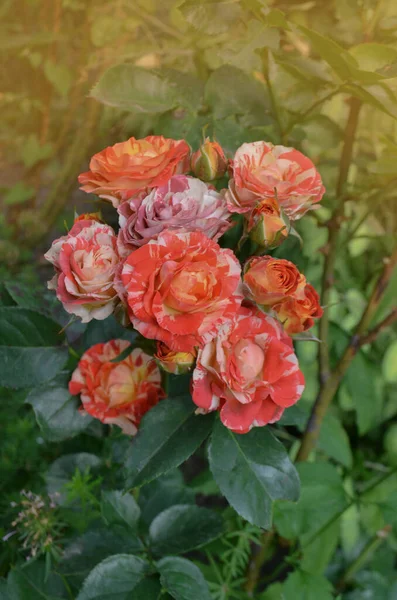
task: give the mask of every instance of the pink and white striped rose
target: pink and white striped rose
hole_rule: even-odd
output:
[[[232,178],[229,183],[229,188],[225,193],[230,212],[245,213],[254,209],[258,202],[266,198],[276,199],[279,205],[291,220],[296,220],[300,218],[309,210],[315,208],[314,205],[320,201],[325,191],[320,175],[310,159],[294,148],[277,145],[262,141],[245,143],[236,151],[232,165]]]
[[[216,190],[212,189],[205,183],[196,178],[182,175],[175,175],[166,184],[151,191],[140,203],[138,207],[136,201],[125,202],[118,207],[120,229],[118,237],[118,247],[121,256],[127,256],[131,251],[157,237],[164,230],[202,231],[210,238],[216,240],[232,225],[229,221],[231,215],[226,205],[226,201]]]
[[[292,342],[277,320],[253,307],[240,307],[232,320],[223,324],[219,330],[217,337],[206,344],[199,350],[195,369],[193,375],[193,401],[205,413],[220,409],[220,416],[224,425],[236,433],[247,433],[252,427],[265,425],[279,420],[285,409],[298,401],[304,389],[304,377],[299,368],[297,358],[294,352]]]
[[[94,219],[77,220],[68,234],[54,241],[51,247],[45,255],[46,259],[54,265],[56,272],[55,276],[48,283],[49,289],[55,289],[58,298],[62,303],[66,311],[80,317],[86,323],[93,319],[103,320],[111,314],[118,299],[117,293],[114,287],[115,274],[120,261],[117,249],[117,240],[114,230],[109,226]]]

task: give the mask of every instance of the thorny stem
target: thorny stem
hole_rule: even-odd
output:
[[[351,564],[348,568],[345,573],[336,585],[336,589],[338,592],[343,591],[347,584],[353,577],[357,571],[361,569],[368,559],[387,538],[392,529],[390,525],[386,525],[385,527],[376,532],[376,534],[369,540],[355,560]]]
[[[344,214],[344,192],[353,155],[353,149],[361,105],[361,101],[356,98],[350,98],[350,108],[345,130],[344,143],[340,160],[339,175],[336,190],[336,196],[339,201],[338,207],[328,225],[329,231],[328,241],[326,245],[324,267],[322,282],[322,289],[321,302],[324,307],[324,313],[319,324],[319,337],[322,342],[319,347],[320,385],[323,385],[327,380],[329,376],[329,310],[330,296],[334,278],[334,270],[339,230]]]
[[[385,326],[389,325],[391,320],[390,315],[371,331],[367,333],[368,328],[382,298],[397,262],[397,245],[391,257],[385,260],[384,268],[373,290],[360,321],[356,328],[355,332],[333,372],[324,383],[316,400],[306,427],[296,459],[297,462],[307,460],[317,441],[323,420],[338,388],[340,383],[358,350],[366,343],[373,340]]]

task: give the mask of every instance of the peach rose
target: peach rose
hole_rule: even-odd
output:
[[[302,217],[308,210],[312,209],[314,204],[320,201],[325,191],[320,175],[311,160],[295,149],[261,141],[244,144],[237,150],[233,161],[232,172],[233,177],[229,184],[229,190],[225,193],[231,212],[245,213],[253,209],[259,201],[265,198],[275,198],[288,217],[292,220],[296,220]]]
[[[288,237],[289,225],[286,219],[282,215],[277,203],[274,199],[265,199],[258,204],[249,215],[246,227],[249,238],[259,245],[262,249],[272,249],[277,247]]]
[[[309,329],[314,325],[314,319],[320,318],[323,314],[323,310],[320,305],[319,295],[312,285],[306,284],[303,289],[303,293],[294,295],[284,302],[277,304],[272,307],[278,318],[282,323],[285,331],[290,335],[300,333]]]
[[[205,183],[196,178],[183,175],[178,175],[172,177],[166,184],[151,191],[141,202],[138,208],[133,200],[124,203],[118,208],[120,229],[118,236],[118,248],[121,256],[127,256],[131,251],[157,237],[164,230],[202,231],[210,238],[216,240],[233,225],[229,221],[231,215],[227,209],[225,200],[216,190],[212,189]]]
[[[156,240],[150,242],[131,253],[125,261],[120,277],[126,293],[121,296],[126,298],[130,319],[135,328],[146,338],[162,341],[173,350],[191,352],[194,346],[200,345],[213,338],[222,321],[233,316],[242,299],[240,279],[240,264],[230,249],[221,249],[219,245],[200,232],[175,232],[163,231]]]
[[[183,173],[189,171],[190,153],[190,148],[184,140],[167,139],[162,136],[150,136],[137,140],[133,136],[128,140],[106,148],[93,156],[90,162],[90,170],[79,175],[78,179],[82,190],[89,193],[94,193],[100,197],[111,202],[116,207],[123,202],[142,193],[147,194],[151,189],[165,184],[174,174]]]
[[[190,371],[194,364],[197,353],[194,349],[192,352],[182,352],[172,351],[167,345],[162,342],[157,342],[157,353],[154,355],[159,366],[166,372],[177,375],[186,373]]]
[[[290,338],[285,334],[277,320],[253,307],[240,307],[233,320],[222,325],[216,337],[199,350],[196,367],[193,374],[193,401],[204,413],[220,409],[220,417],[224,425],[236,433],[247,433],[252,427],[265,425],[279,420],[285,408],[295,404],[301,396],[304,388],[304,378],[297,361]]]
[[[161,388],[161,377],[160,372],[153,358],[137,348],[123,360],[119,362],[110,362],[125,350],[130,344],[127,340],[116,339],[105,343],[100,343],[93,346],[83,354],[69,384],[69,390],[72,395],[80,394],[84,411],[106,424],[116,424],[128,435],[134,435],[137,430],[141,417],[161,399],[164,395]]]
[[[92,319],[103,320],[112,313],[118,298],[114,285],[115,274],[120,260],[117,249],[117,238],[112,228],[93,219],[77,220],[68,234],[54,241],[48,252],[43,256],[55,266],[56,274],[52,280],[48,282],[49,289],[55,289],[58,298],[62,303],[66,311],[81,317],[82,322],[88,322]]]
[[[304,285],[305,281],[304,277],[293,263],[284,259],[277,259],[270,256],[253,257],[245,264],[244,282],[249,298],[259,305],[268,306],[284,301]]]

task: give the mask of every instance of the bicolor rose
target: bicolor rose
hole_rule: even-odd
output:
[[[286,218],[282,214],[276,202],[271,199],[265,199],[258,204],[249,215],[247,222],[246,229],[250,239],[256,243],[262,248],[267,250],[276,248],[288,237],[289,225]]]
[[[117,249],[117,239],[113,229],[109,226],[92,219],[77,220],[68,234],[54,241],[50,250],[43,256],[55,266],[56,274],[52,280],[48,282],[49,289],[55,289],[58,298],[62,303],[66,311],[80,317],[83,322],[88,322],[92,319],[104,319],[112,313],[118,298],[114,285],[115,274],[120,261]]]
[[[306,284],[303,289],[302,293],[292,296],[285,301],[275,305],[272,308],[283,325],[285,332],[291,335],[300,333],[309,329],[314,325],[314,319],[320,318],[323,314],[323,310],[320,305],[320,299],[318,294],[312,285]]]
[[[295,404],[301,396],[304,388],[304,377],[299,368],[291,340],[285,333],[277,320],[253,307],[240,307],[233,320],[222,325],[216,337],[199,350],[196,367],[193,374],[193,401],[204,413],[220,409],[220,417],[224,425],[236,433],[247,433],[252,427],[265,425],[279,420],[285,408]]]
[[[235,152],[232,168],[232,178],[229,184],[229,190],[225,193],[231,212],[245,213],[254,209],[257,203],[265,198],[276,199],[280,206],[291,220],[299,219],[316,204],[320,201],[325,191],[320,175],[311,160],[295,149],[265,142],[260,141],[244,144]]]
[[[179,352],[171,350],[167,345],[161,342],[157,342],[157,351],[155,355],[156,361],[163,370],[169,373],[177,375],[188,373],[193,367],[197,354],[195,350],[191,352]]]
[[[224,198],[215,190],[209,188],[207,184],[193,177],[179,175],[171,178],[168,183],[154,190],[141,201],[140,206],[136,208],[134,201],[125,202],[118,208],[120,228],[118,239],[118,246],[121,256],[127,256],[131,251],[157,237],[164,230],[202,231],[210,238],[216,240],[233,225],[228,220],[231,216],[227,208]]]
[[[83,354],[69,384],[69,390],[72,395],[80,395],[84,411],[106,424],[114,424],[118,426],[128,435],[134,435],[137,430],[141,417],[161,399],[164,395],[161,388],[161,374],[153,358],[148,355],[138,348],[134,349],[127,357],[119,362],[111,362],[117,357],[129,346],[129,341],[117,339],[104,343],[100,343],[93,346]]]
[[[228,165],[228,161],[220,144],[216,142],[211,142],[208,136],[198,150],[192,154],[191,161],[191,168],[195,176],[204,181],[211,181],[222,177],[226,172]]]
[[[190,167],[190,148],[184,140],[167,139],[162,136],[150,136],[138,140],[132,137],[128,140],[106,148],[93,156],[90,162],[90,170],[80,175],[78,179],[82,190],[89,193],[93,193],[104,199],[109,201],[116,207],[122,202],[137,196],[143,192],[145,196],[152,188],[164,185],[175,174],[187,172]]]
[[[193,347],[201,345],[214,337],[220,324],[225,320],[232,317],[242,300],[239,263],[231,250],[221,249],[219,245],[200,232],[179,232],[164,231],[154,240],[136,250],[127,257],[122,270],[121,279],[125,292],[123,296],[126,300],[131,321],[135,328],[146,338],[162,341],[173,350],[191,352]]]
[[[271,306],[286,300],[305,284],[305,279],[294,264],[288,260],[272,258],[271,256],[253,257],[245,265],[244,281],[249,299],[262,306]]]

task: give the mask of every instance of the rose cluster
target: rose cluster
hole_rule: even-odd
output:
[[[117,233],[96,214],[81,215],[67,234],[54,241],[45,256],[55,267],[55,276],[49,283],[68,312],[81,318],[83,322],[123,313],[127,323],[146,339],[157,342],[150,354],[124,340],[115,340],[91,347],[82,357],[70,383],[70,392],[81,396],[83,410],[105,423],[118,425],[128,434],[135,434],[142,415],[163,398],[160,369],[177,375],[192,370],[192,397],[200,412],[218,411],[225,426],[239,433],[277,421],[285,410],[300,398],[305,384],[289,335],[307,331],[322,314],[317,293],[292,262],[265,254],[280,244],[290,233],[291,223],[316,207],[324,192],[321,178],[312,162],[297,150],[264,142],[244,143],[229,160],[220,145],[207,139],[194,154],[185,141],[149,136],[141,140],[133,138],[105,149],[91,158],[90,170],[79,177],[82,189],[110,202],[118,212],[119,227]],[[244,230],[235,251],[223,246],[224,235],[239,222]],[[244,244],[248,244],[251,257],[244,261],[238,257]]]

